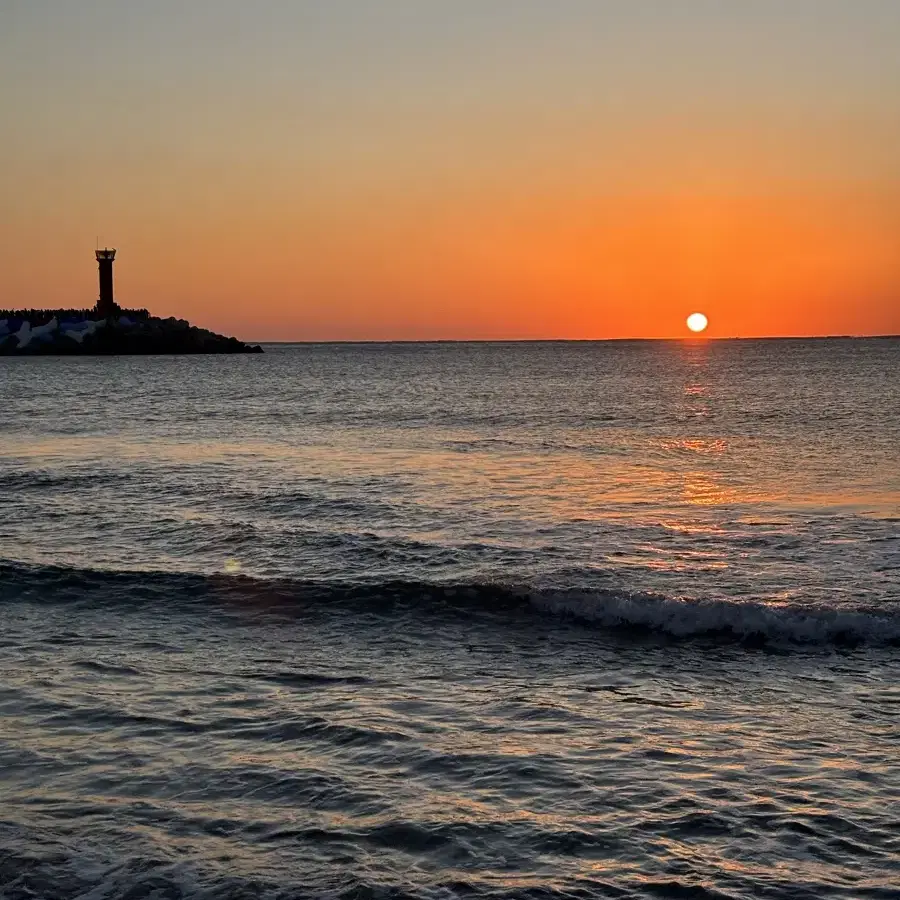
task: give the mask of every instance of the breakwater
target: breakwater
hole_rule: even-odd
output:
[[[262,348],[192,325],[184,319],[154,317],[146,310],[118,310],[114,316],[98,317],[95,310],[79,309],[21,309],[17,310],[0,310],[0,355],[90,355],[220,353],[261,353]]]

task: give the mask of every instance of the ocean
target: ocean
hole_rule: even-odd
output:
[[[900,898],[900,340],[811,340],[558,343],[270,345],[263,356],[0,359],[0,898],[152,898]]]

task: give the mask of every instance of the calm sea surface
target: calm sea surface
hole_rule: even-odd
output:
[[[259,357],[3,359],[0,371],[0,899],[16,898],[633,898],[900,898],[900,340],[664,343],[278,346]]]

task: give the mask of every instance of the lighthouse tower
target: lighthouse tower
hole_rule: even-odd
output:
[[[103,318],[109,318],[115,315],[117,308],[114,300],[113,285],[113,264],[115,257],[116,249],[96,249],[96,258],[98,262],[99,276],[99,298],[96,308],[97,314]]]

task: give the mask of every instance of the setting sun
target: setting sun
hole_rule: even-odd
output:
[[[688,316],[686,323],[691,332],[700,333],[706,330],[708,326],[708,317],[702,313],[696,312]]]

